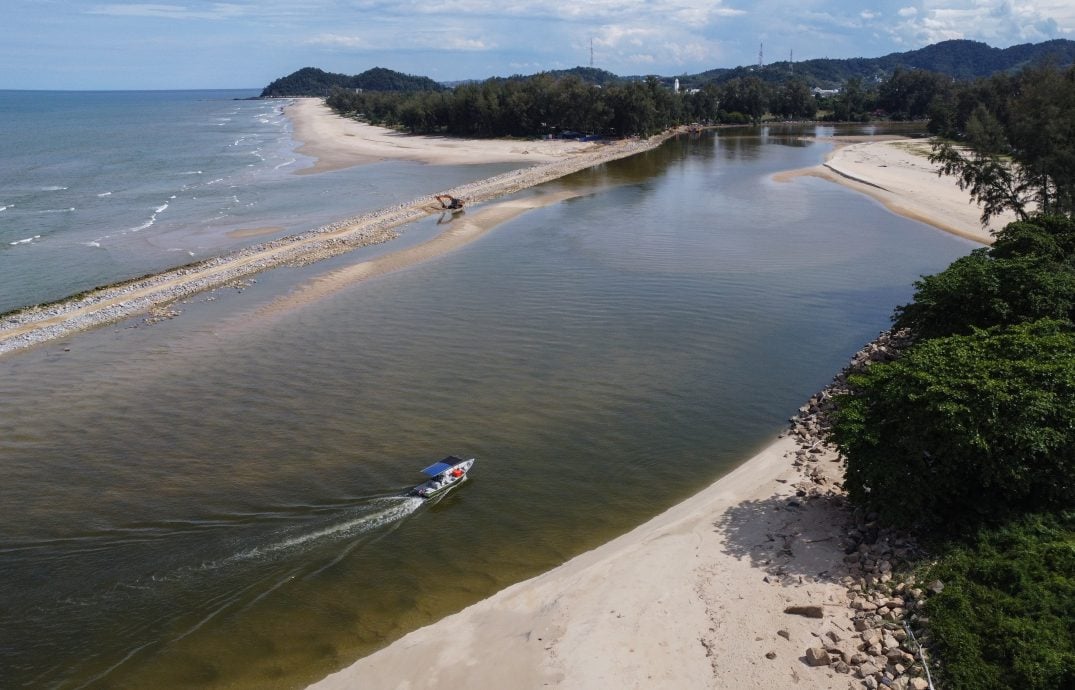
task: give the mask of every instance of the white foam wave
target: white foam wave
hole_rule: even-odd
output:
[[[218,178],[216,179],[211,181],[205,184],[210,185],[222,182],[224,181],[224,178]]]
[[[46,186],[39,189],[42,191],[61,191],[69,189],[65,186]]]
[[[8,206],[0,206],[0,212],[7,210],[10,207]]]
[[[266,556],[278,552],[296,549],[313,542],[329,538],[344,538],[366,533],[400,520],[415,512],[423,504],[424,500],[416,497],[392,497],[378,501],[389,504],[384,509],[317,530],[285,539],[266,546],[253,548],[230,557],[227,561],[248,560]]]
[[[40,239],[41,235],[34,235],[34,236],[15,241],[8,243],[12,246],[32,243],[35,239]]]
[[[99,197],[106,197],[112,195],[112,191],[110,191],[106,192],[100,193],[95,196]]]
[[[197,171],[185,171],[178,174],[182,175],[199,175],[203,174],[203,171],[199,170],[195,170]]]
[[[82,243],[86,246],[97,248],[98,248],[102,247],[99,241],[93,240],[95,241],[90,241]]]
[[[162,205],[156,208],[154,214],[158,214],[162,212],[168,208],[169,204],[167,202]]]

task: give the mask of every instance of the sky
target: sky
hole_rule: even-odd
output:
[[[881,0],[863,3],[846,0],[456,0],[304,0],[108,2],[77,0],[5,0],[4,39],[0,44],[0,89],[142,89],[261,88],[271,81],[306,66],[353,75],[375,66],[447,81],[525,74],[592,64],[597,67],[622,75],[656,74],[670,76],[757,63],[761,46],[765,63],[790,59],[870,57],[916,49],[945,39],[973,39],[997,47],[1062,38],[1075,39],[1075,0]]]

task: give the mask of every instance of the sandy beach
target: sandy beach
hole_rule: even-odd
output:
[[[382,160],[407,160],[436,165],[458,165],[505,162],[548,163],[576,154],[594,150],[600,145],[566,140],[550,140],[464,139],[449,137],[410,135],[340,117],[326,107],[320,98],[298,98],[285,111],[292,120],[296,139],[304,143],[296,152],[316,159],[314,166],[301,170],[299,174],[312,174]]]
[[[788,460],[797,446],[790,437],[778,439],[715,484],[636,529],[545,574],[513,586],[431,626],[412,632],[397,642],[312,686],[318,690],[353,688],[781,688],[847,688],[850,678],[831,669],[810,669],[801,659],[806,648],[818,644],[818,635],[832,629],[846,635],[852,629],[845,591],[826,570],[842,557],[836,504],[828,500],[794,501],[801,477]],[[784,613],[786,606],[819,605],[825,609],[823,621]]]
[[[805,175],[823,178],[846,186],[874,198],[894,212],[959,236],[985,244],[992,244],[992,233],[1016,219],[1010,212],[994,218],[984,228],[980,221],[981,210],[957,184],[954,177],[937,176],[937,166],[928,160],[929,145],[927,140],[890,137],[880,141],[874,138],[837,137],[830,140],[837,145],[823,164],[812,168],[776,174],[774,180],[789,183],[796,177]]]

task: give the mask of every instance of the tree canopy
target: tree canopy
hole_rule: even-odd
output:
[[[995,244],[990,248],[977,250],[953,263],[941,273],[924,277],[915,283],[914,301],[897,308],[894,321],[895,328],[909,328],[918,339],[970,333],[976,328],[1018,324],[1045,318],[1075,322],[1075,220],[1061,216],[1045,216],[1010,224],[998,234]]]
[[[853,501],[870,505],[892,524],[943,526],[947,529],[968,528],[1036,510],[1075,508],[1075,331],[1067,323],[1046,320],[923,341],[914,345],[894,362],[874,365],[849,379],[855,392],[841,401],[833,433],[847,460],[846,486]]]
[[[954,97],[933,104],[931,129],[948,138],[935,140],[931,160],[940,164],[942,173],[956,177],[962,189],[967,189],[982,206],[982,222],[1006,210],[1011,210],[1024,220],[1034,213],[1075,216],[1075,108],[1075,66],[1062,71],[1050,65],[1026,70],[1014,76],[999,75],[970,86]]]

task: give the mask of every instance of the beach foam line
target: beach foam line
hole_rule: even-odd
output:
[[[10,242],[8,243],[13,246],[17,245],[33,243],[32,242],[37,239],[40,239],[41,235],[34,235],[34,236],[19,240]]]

